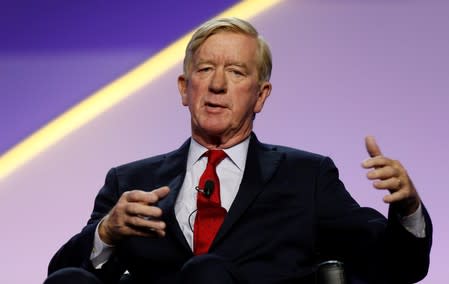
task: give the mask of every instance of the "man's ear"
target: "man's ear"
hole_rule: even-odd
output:
[[[184,106],[188,106],[187,87],[188,81],[185,76],[186,75],[180,75],[178,78],[178,89],[181,96],[182,102],[182,103]]]
[[[272,88],[272,86],[270,82],[266,81],[262,83],[261,84],[259,90],[258,97],[253,111],[254,113],[258,113],[262,111],[264,104],[266,100],[269,96],[271,92]]]

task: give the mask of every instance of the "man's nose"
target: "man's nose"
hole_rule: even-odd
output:
[[[211,93],[218,94],[222,94],[226,93],[227,89],[227,81],[224,70],[216,69],[213,75],[209,84],[209,90]]]

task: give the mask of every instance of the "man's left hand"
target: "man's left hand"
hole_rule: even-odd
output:
[[[362,166],[367,169],[373,169],[367,173],[368,179],[373,180],[373,184],[374,188],[382,190],[389,190],[390,194],[384,196],[383,201],[392,205],[396,206],[402,216],[408,216],[414,213],[420,205],[420,199],[416,189],[408,175],[406,170],[399,161],[383,156],[373,136],[367,136],[365,139],[366,148],[371,158],[368,159],[363,162]]]

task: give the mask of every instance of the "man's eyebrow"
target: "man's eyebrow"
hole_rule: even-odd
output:
[[[233,66],[245,69],[248,69],[248,65],[246,63],[237,61],[230,61],[225,63],[225,67]],[[198,66],[206,64],[214,65],[216,64],[212,61],[214,60],[204,59],[199,59],[198,61],[193,64],[193,66],[199,67]]]
[[[229,62],[228,62],[224,65],[227,66],[234,66],[246,69],[248,69],[248,65],[242,62],[238,62],[233,61]]]
[[[197,66],[203,64],[213,64],[212,60],[206,59],[202,59],[198,60],[198,61],[194,63],[194,66]]]

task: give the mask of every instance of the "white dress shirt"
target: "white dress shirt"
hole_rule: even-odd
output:
[[[193,139],[191,139],[187,162],[186,175],[183,183],[175,203],[175,215],[182,231],[190,247],[193,249],[193,230],[197,207],[197,196],[198,192],[195,188],[198,184],[199,180],[205,169],[207,164],[207,157],[202,155],[209,150],[198,143]],[[220,197],[222,207],[228,211],[232,204],[236,196],[242,180],[244,171],[249,143],[249,137],[242,142],[230,148],[223,149],[228,156],[217,165],[216,169],[220,184]]]

